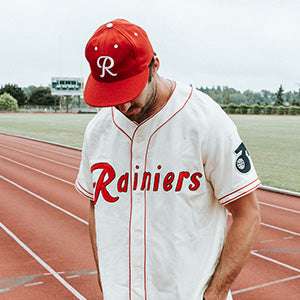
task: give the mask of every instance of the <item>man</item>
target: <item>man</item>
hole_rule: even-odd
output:
[[[235,126],[223,111],[210,97],[183,84],[160,77],[158,73],[160,62],[154,52],[146,34],[141,28],[124,20],[118,19],[102,25],[89,40],[86,47],[86,56],[92,70],[86,85],[84,96],[89,105],[103,107],[86,128],[80,169],[76,182],[77,190],[91,200],[89,223],[90,232],[98,273],[99,284],[104,300],[197,300],[201,299],[212,300],[232,299],[229,289],[246,261],[257,235],[260,221],[259,212],[255,191],[260,184],[248,152],[239,137]],[[226,208],[232,215],[233,221],[226,238]]]

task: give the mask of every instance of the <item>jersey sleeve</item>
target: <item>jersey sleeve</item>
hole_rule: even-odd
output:
[[[87,153],[87,145],[86,137],[85,137],[82,150],[82,154],[80,166],[78,174],[76,179],[75,186],[76,190],[82,195],[87,198],[91,200],[93,200],[93,190],[92,177],[90,165]]]
[[[236,128],[232,121],[228,118],[223,126],[218,123],[218,128],[214,127],[209,136],[209,141],[207,144],[207,153],[205,167],[205,173],[207,178],[211,183],[214,189],[215,196],[223,206],[251,192],[258,188],[261,183],[257,175],[249,152],[239,136]]]

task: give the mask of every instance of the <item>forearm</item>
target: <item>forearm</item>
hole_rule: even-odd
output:
[[[91,240],[92,247],[94,258],[96,265],[97,271],[98,283],[100,287],[101,293],[102,295],[102,286],[100,276],[99,268],[98,255],[96,239],[95,219],[94,210],[94,205],[91,201],[89,215],[89,232]]]
[[[258,234],[260,223],[260,218],[258,208],[246,216],[245,215],[235,216],[234,215],[232,224],[228,233],[226,239],[221,255],[220,260],[217,266],[211,281],[204,295],[206,300],[221,300],[225,299],[231,286],[243,267],[249,255]]]

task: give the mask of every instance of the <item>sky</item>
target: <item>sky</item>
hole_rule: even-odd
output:
[[[85,81],[90,73],[89,66],[84,55],[86,43],[99,26],[117,18],[122,18],[141,26],[147,33],[160,60],[160,75],[166,78],[178,80],[199,87],[228,86],[241,91],[250,90],[254,91],[269,90],[275,93],[281,84],[285,91],[298,91],[300,87],[300,0],[155,0],[149,1],[133,0],[10,0],[0,0],[0,86],[9,83],[24,87],[31,85],[49,86],[52,77],[60,76],[67,77],[83,77]]]

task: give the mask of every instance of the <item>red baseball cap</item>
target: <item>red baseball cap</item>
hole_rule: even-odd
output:
[[[154,53],[153,49],[146,33],[142,28],[127,21],[122,19],[116,19],[99,27],[86,45],[85,55],[90,65],[91,71],[85,87],[84,94],[85,102],[91,106],[100,107],[116,106],[130,101],[137,97],[143,90],[147,83],[149,75],[149,65],[153,57]]]

